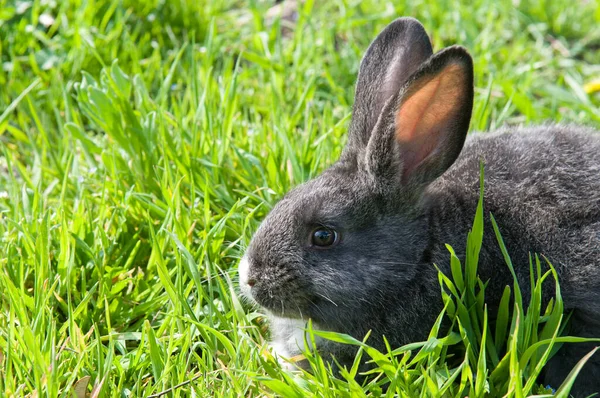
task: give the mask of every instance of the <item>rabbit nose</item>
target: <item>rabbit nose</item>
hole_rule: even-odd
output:
[[[239,265],[238,271],[239,275],[240,285],[247,288],[251,288],[256,285],[258,281],[255,275],[251,275],[251,267],[250,262],[247,257],[243,257]]]

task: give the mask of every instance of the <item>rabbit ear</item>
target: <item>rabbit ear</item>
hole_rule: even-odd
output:
[[[456,159],[462,149],[469,126],[473,102],[473,69],[472,60],[466,49],[454,45],[432,56],[408,81],[396,96],[387,102],[375,127],[367,148],[366,159],[367,169],[376,176],[383,177],[388,176],[400,177],[401,185],[414,184],[421,185],[429,183],[446,171]]]
[[[412,18],[399,18],[387,26],[370,45],[361,63],[356,89],[352,120],[349,130],[348,144],[345,151],[354,154],[365,148],[379,116],[386,102],[398,92],[412,74],[432,55],[432,48],[428,37],[422,25],[416,20]]]

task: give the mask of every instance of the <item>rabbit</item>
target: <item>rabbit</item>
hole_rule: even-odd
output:
[[[526,128],[509,128],[467,137],[473,105],[474,90],[472,58],[464,47],[452,46],[433,54],[430,40],[422,25],[413,18],[399,18],[386,27],[369,47],[361,61],[347,142],[338,160],[317,177],[291,190],[275,205],[256,231],[239,265],[239,281],[242,295],[263,308],[270,318],[273,349],[278,356],[291,357],[303,352],[306,321],[311,318],[315,329],[345,333],[362,340],[370,330],[369,345],[385,350],[383,335],[393,347],[425,339],[443,307],[436,267],[450,275],[450,256],[445,244],[451,244],[459,258],[464,259],[466,240],[479,198],[480,160],[485,163],[484,210],[494,215],[514,264],[525,298],[529,293],[529,253],[545,254],[558,272],[566,310],[572,311],[570,334],[587,337],[600,337],[600,134],[593,129],[567,125],[548,125]],[[487,282],[486,297],[492,315],[506,285],[512,285],[512,278],[487,219],[478,273]],[[557,388],[575,364],[594,347],[588,344],[566,344],[546,366],[542,381]],[[572,390],[578,396],[600,391],[600,361],[596,355],[587,363]],[[341,365],[352,366],[356,348],[322,339],[316,344],[321,353],[334,357]],[[554,286],[546,286],[546,298],[554,295]]]

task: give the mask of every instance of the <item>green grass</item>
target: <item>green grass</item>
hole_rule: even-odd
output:
[[[489,130],[504,124],[529,124],[553,120],[600,126],[600,95],[586,93],[582,85],[600,76],[600,5],[593,0],[561,1],[538,0],[402,1],[395,2],[338,0],[301,3],[293,29],[264,20],[271,2],[126,0],[0,1],[0,390],[9,396],[71,397],[74,385],[107,397],[148,396],[172,389],[168,396],[270,396],[277,392],[287,396],[377,396],[386,377],[394,381],[387,392],[417,396],[422,385],[438,394],[481,396],[487,387],[518,397],[538,390],[532,381],[548,347],[534,343],[554,338],[562,314],[559,297],[549,310],[533,306],[503,307],[504,331],[486,332],[486,316],[472,258],[464,267],[455,263],[453,279],[442,279],[447,315],[456,321],[452,331],[423,343],[394,350],[394,355],[379,353],[346,336],[327,336],[362,346],[361,355],[375,358],[382,376],[368,385],[332,378],[321,358],[309,354],[313,375],[286,374],[264,351],[268,328],[260,313],[242,305],[234,292],[237,262],[256,227],[272,205],[289,188],[319,173],[337,158],[345,140],[359,60],[371,40],[389,21],[403,14],[419,18],[430,32],[435,50],[456,43],[466,46],[475,58],[476,94],[472,130]],[[448,345],[464,345],[465,358],[452,366],[444,361]],[[552,328],[533,329],[542,313]],[[477,221],[469,244],[477,245]],[[532,270],[538,270],[538,259],[532,258]],[[519,294],[514,285],[507,294]]]

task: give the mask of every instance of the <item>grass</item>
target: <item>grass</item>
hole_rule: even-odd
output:
[[[456,43],[464,44],[475,57],[476,93],[472,130],[490,130],[504,124],[530,124],[552,120],[600,126],[600,96],[583,89],[600,76],[600,4],[590,0],[571,2],[536,0],[501,2],[491,0],[394,2],[345,0],[300,3],[294,25],[266,20],[267,1],[0,0],[0,354],[0,390],[7,396],[70,397],[83,391],[105,397],[148,396],[164,392],[171,396],[354,396],[383,394],[380,380],[395,379],[388,392],[416,396],[420,385],[439,394],[481,396],[488,387],[517,397],[539,390],[531,381],[546,350],[535,342],[553,338],[561,313],[558,297],[547,314],[541,308],[505,308],[506,332],[486,333],[484,306],[463,312],[460,305],[482,299],[477,279],[466,271],[462,287],[457,272],[474,268],[455,265],[456,275],[442,280],[447,315],[458,321],[449,336],[435,335],[426,343],[396,349],[390,357],[345,336],[326,336],[362,346],[361,354],[375,358],[382,376],[366,386],[332,377],[318,355],[309,357],[315,373],[303,376],[286,374],[264,351],[267,326],[259,312],[243,307],[235,294],[236,264],[253,232],[269,208],[289,188],[319,173],[337,158],[345,140],[359,60],[371,40],[390,21],[401,14],[419,18],[430,32],[435,50]],[[465,346],[465,359],[453,368],[443,362],[450,344]],[[538,321],[540,312],[553,318],[554,329],[527,330]],[[553,275],[538,273],[538,282]],[[471,325],[457,323],[475,316]]]

